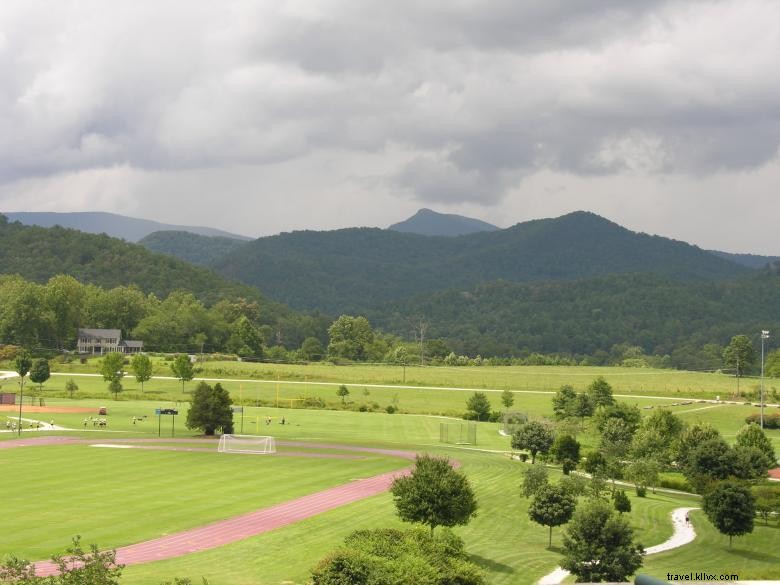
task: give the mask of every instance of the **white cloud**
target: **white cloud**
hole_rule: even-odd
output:
[[[579,185],[540,202],[539,213],[549,215],[555,207],[595,209],[612,216],[626,205],[595,190],[603,181],[643,195],[630,204],[672,218],[683,201],[710,208],[712,232],[722,234],[730,219],[711,198],[691,194],[720,191],[743,176],[769,177],[777,164],[780,124],[780,5],[771,0],[669,1],[450,0],[377,2],[363,0],[187,1],[74,0],[59,2],[6,0],[0,12],[0,208],[103,209],[122,212],[131,209],[171,221],[185,196],[200,203],[187,209],[190,224],[223,220],[221,227],[251,234],[302,226],[302,217],[321,227],[373,222],[383,225],[399,219],[398,212],[431,201],[449,211],[472,210],[487,218],[510,215],[541,177],[572,177]],[[272,208],[278,219],[252,231],[245,218],[220,212],[224,206],[262,214]],[[758,245],[761,230],[752,230],[741,248]],[[681,185],[674,203],[665,191],[670,184]],[[349,210],[333,213],[328,203],[340,200]],[[769,186],[750,180],[751,187],[763,192]],[[776,216],[780,204],[767,200]]]

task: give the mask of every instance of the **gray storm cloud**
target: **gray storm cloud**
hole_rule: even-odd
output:
[[[583,177],[631,174],[702,177],[717,173],[757,169],[778,159],[780,124],[780,4],[770,0],[695,1],[483,1],[377,2],[361,0],[245,2],[235,1],[106,2],[95,0],[56,2],[9,0],[0,6],[0,182],[4,185],[102,169],[130,168],[143,173],[190,173],[208,169],[286,165],[330,154],[343,165],[343,178],[361,173],[353,167],[367,156],[386,157],[386,164],[373,167],[375,183],[412,199],[450,204],[497,205],[533,174],[549,171]]]

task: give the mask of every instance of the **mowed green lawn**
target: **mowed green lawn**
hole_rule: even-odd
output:
[[[756,519],[753,533],[740,537],[735,537],[730,549],[728,537],[721,534],[711,525],[702,511],[694,511],[690,516],[697,533],[697,539],[693,544],[646,558],[644,572],[665,580],[667,573],[683,574],[693,572],[703,572],[717,576],[715,580],[719,580],[720,575],[738,575],[741,580],[780,580],[780,527],[775,520],[768,526],[764,525],[763,520]]]
[[[207,577],[213,585],[266,585],[282,583],[306,584],[311,568],[353,530],[381,527],[406,528],[396,517],[390,494],[385,494],[335,510],[297,524],[210,551],[152,564],[129,567],[125,570],[125,582],[132,585],[143,585],[178,576]],[[531,584],[555,568],[560,561],[562,528],[553,529],[553,549],[547,550],[548,529],[530,521],[528,517],[528,500],[519,495],[522,471],[528,466],[501,455],[450,449],[434,449],[438,453],[447,455],[460,461],[474,488],[479,504],[479,515],[467,526],[453,529],[465,542],[472,559],[486,571],[489,583],[498,585]],[[673,508],[690,504],[696,499],[656,494],[640,500],[629,493],[634,509],[630,517],[644,544],[651,545],[661,542],[673,533],[669,516]],[[550,475],[555,482],[560,475],[553,471]]]
[[[1,557],[11,553],[33,559],[42,559],[63,548],[74,534],[81,534],[86,542],[98,543],[103,547],[115,547],[140,541],[268,506],[349,481],[404,467],[409,463],[401,459],[368,454],[356,460],[217,454],[216,443],[211,443],[214,452],[175,452],[91,447],[84,445],[33,447],[0,450],[0,467],[3,471],[2,493],[3,497]]]
[[[207,361],[199,365],[201,377],[274,381],[278,379],[302,382],[323,382],[365,385],[377,384],[492,389],[502,389],[553,392],[564,384],[569,384],[581,391],[597,376],[605,376],[617,393],[638,395],[645,394],[673,397],[693,396],[706,398],[729,397],[736,393],[736,378],[727,374],[645,368],[547,366],[482,366],[478,367],[412,366],[406,367],[382,364],[333,365],[329,363],[278,364],[226,361]],[[93,373],[99,371],[99,358],[92,358],[86,363],[57,364],[54,369],[61,373]],[[171,376],[170,362],[154,357],[154,376]],[[741,380],[742,391],[758,388],[759,379],[746,377]],[[780,390],[780,379],[766,379],[766,391]]]
[[[104,547],[126,544],[269,505],[355,478],[356,464],[365,476],[406,465],[401,460],[373,457],[361,462],[270,457],[219,456],[215,453],[160,452],[63,446],[0,451],[4,491],[14,496],[2,517],[3,533],[0,557],[12,553],[41,559],[65,546],[75,533]],[[474,560],[485,568],[490,584],[534,583],[559,563],[561,528],[553,531],[553,550],[546,550],[547,529],[527,520],[528,502],[518,494],[524,465],[500,453],[509,450],[509,438],[500,435],[497,423],[478,423],[476,447],[443,446],[439,441],[439,424],[459,422],[437,416],[275,408],[276,384],[229,381],[224,386],[249,405],[254,390],[261,405],[245,407],[243,433],[268,434],[283,439],[398,447],[444,454],[459,460],[478,494],[480,513],[468,526],[457,528]],[[401,525],[395,515],[391,498],[387,493],[245,541],[178,559],[126,568],[123,583],[146,585],[179,576],[208,577],[213,584],[236,585],[306,582],[311,567],[354,529]],[[49,397],[46,404],[88,407],[108,407],[108,429],[83,428],[84,413],[39,415],[23,411],[24,416],[79,430],[66,435],[96,438],[157,437],[156,407],[178,407],[176,437],[191,437],[197,433],[184,427],[187,402],[167,401],[168,392],[155,393],[155,380],[146,384],[150,400],[112,400],[105,392],[100,399],[76,400]],[[360,387],[350,387],[350,402],[397,400],[400,409],[461,412],[472,391],[369,388],[367,397]],[[629,517],[645,547],[664,541],[673,531],[668,516],[674,507],[697,505],[698,498],[657,494],[641,500],[630,493],[634,509]],[[689,422],[709,421],[731,441],[746,417],[759,409],[744,405],[676,404],[681,401],[632,398],[646,416],[655,410],[643,407],[667,407]],[[681,560],[673,564],[697,570],[699,558],[707,557],[712,547],[728,544],[701,516],[696,522],[712,532],[712,541],[705,538],[680,550]],[[765,556],[743,553],[739,574],[744,580],[780,574]],[[551,395],[517,392],[514,408],[538,416],[551,416]],[[319,387],[280,384],[280,397],[319,392],[335,403],[337,383]],[[739,541],[760,550],[770,547],[778,532],[757,526],[756,533]],[[98,378],[76,378],[81,388],[104,393],[105,384]],[[590,428],[577,438],[587,445],[595,445],[595,436]],[[162,437],[170,436],[172,417],[161,418]],[[495,410],[502,409],[499,392],[488,393]],[[65,377],[55,377],[45,387],[64,383]],[[241,415],[235,415],[236,432],[240,432]],[[655,556],[647,559],[647,568],[655,568]],[[768,432],[777,445],[780,431]],[[125,388],[132,388],[136,381],[126,377]],[[16,437],[0,432],[0,440]],[[176,381],[159,381],[178,388]]]

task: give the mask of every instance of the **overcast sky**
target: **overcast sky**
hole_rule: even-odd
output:
[[[481,218],[504,227],[533,218],[556,216],[579,209],[594,211],[630,228],[685,240],[707,248],[780,255],[780,3],[775,0],[696,1],[626,0],[293,0],[241,1],[3,0],[0,4],[0,211],[109,211],[172,223],[208,225],[252,236],[302,229],[328,229],[360,225],[385,227],[423,207]]]

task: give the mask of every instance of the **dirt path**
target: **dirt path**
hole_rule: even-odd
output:
[[[645,555],[656,554],[677,548],[689,543],[695,539],[696,534],[692,524],[685,521],[690,511],[698,509],[694,507],[675,508],[671,514],[674,531],[672,536],[663,543],[649,547],[645,551]],[[564,581],[570,574],[570,572],[560,567],[556,567],[556,569],[538,581],[538,585],[558,585]]]
[[[354,481],[246,514],[211,523],[207,525],[116,549],[118,564],[130,565],[163,560],[214,548],[254,536],[301,521],[322,513],[387,491],[395,478],[408,474],[410,467]],[[346,445],[311,443],[298,443],[286,441],[280,444],[305,448],[335,449],[349,452],[382,454],[412,460],[416,456],[412,452],[390,449],[379,449]],[[0,442],[0,448],[8,448],[68,444],[97,444],[96,440],[61,437],[39,437]],[[50,561],[35,562],[36,573],[42,577],[57,573],[57,567]],[[99,443],[120,445],[139,440],[131,439],[114,441],[101,439]],[[204,442],[201,439],[175,441],[178,442]]]

